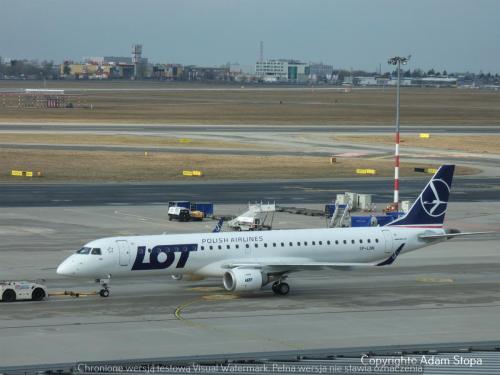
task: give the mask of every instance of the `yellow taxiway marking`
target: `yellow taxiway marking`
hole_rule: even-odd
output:
[[[237,295],[231,294],[227,293],[229,294],[214,294],[202,296],[203,299],[206,300],[211,301],[230,300],[241,298]]]
[[[188,290],[198,292],[220,292],[224,290],[222,287],[190,287],[192,288],[187,288]]]
[[[209,329],[210,327],[204,324],[195,322],[189,319],[184,318],[181,313],[182,313],[183,309],[201,300],[202,299],[199,298],[192,300],[185,303],[177,307],[174,313],[174,316],[180,321],[190,326],[202,328]]]
[[[422,278],[417,278],[416,281],[426,283],[453,283],[454,281],[453,279],[449,278],[442,278],[424,277],[420,277]]]

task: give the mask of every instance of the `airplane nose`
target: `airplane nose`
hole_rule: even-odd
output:
[[[74,274],[75,272],[73,265],[72,267],[72,262],[68,259],[67,259],[60,264],[57,269],[56,272],[58,275],[66,276],[70,276]]]
[[[57,268],[56,273],[59,275],[67,275],[67,269],[66,262],[62,262]]]

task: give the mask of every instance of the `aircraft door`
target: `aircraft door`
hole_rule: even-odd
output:
[[[130,248],[128,242],[125,240],[117,240],[116,242],[118,250],[119,250],[119,265],[122,266],[128,266],[130,262]]]
[[[385,253],[387,253],[389,254],[393,252],[393,237],[392,233],[388,230],[382,230],[382,233],[384,237],[385,247]]]

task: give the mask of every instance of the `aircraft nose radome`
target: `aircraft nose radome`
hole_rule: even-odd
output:
[[[56,272],[58,275],[67,276],[71,275],[71,266],[67,260],[65,260],[59,265],[56,271]]]
[[[66,275],[67,273],[66,274],[66,269],[67,267],[65,266],[65,262],[61,263],[57,268],[56,273],[59,275]]]

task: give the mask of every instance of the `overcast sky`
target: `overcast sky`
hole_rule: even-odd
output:
[[[259,55],[259,41],[264,41],[264,58],[289,58],[328,63],[340,68],[357,68],[375,71],[382,63],[382,70],[390,70],[386,63],[389,56],[413,54],[410,68],[435,69],[453,71],[479,71],[500,73],[500,0],[299,0],[77,0],[0,0],[0,57],[51,59],[59,63],[66,59],[80,60],[85,56],[130,56],[132,43],[143,43],[143,55],[153,62],[171,62],[212,66],[232,62],[248,65],[254,64]]]

